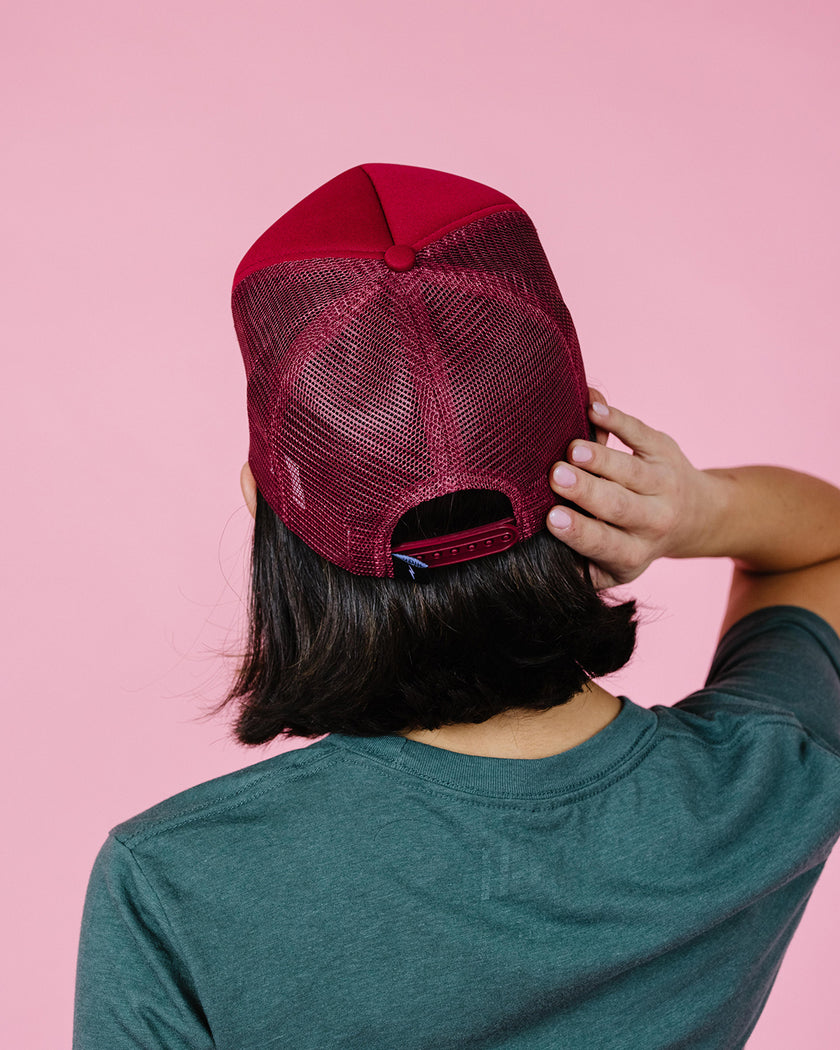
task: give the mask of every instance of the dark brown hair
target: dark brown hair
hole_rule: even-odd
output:
[[[235,735],[242,744],[260,745],[280,736],[315,737],[334,732],[352,735],[381,735],[459,723],[480,723],[510,708],[544,710],[568,702],[589,679],[619,670],[631,657],[636,641],[636,601],[610,606],[592,585],[585,559],[545,530],[501,553],[433,570],[421,585],[410,580],[357,576],[327,561],[292,534],[258,492],[253,540],[247,645],[230,691],[215,709],[236,705]],[[512,516],[511,503],[502,493],[469,489],[427,501],[403,516],[393,533],[392,544],[439,535]]]

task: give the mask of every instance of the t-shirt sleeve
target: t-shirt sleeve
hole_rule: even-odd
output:
[[[98,853],[88,884],[83,913],[77,965],[73,1041],[73,1050],[190,1050],[212,1048],[214,1043],[187,966],[156,894],[145,877],[130,849],[112,833]]]
[[[778,605],[758,609],[733,624],[718,644],[705,684],[705,689],[751,701],[794,715],[803,727],[840,757],[840,637],[828,622],[810,610],[793,605]]]

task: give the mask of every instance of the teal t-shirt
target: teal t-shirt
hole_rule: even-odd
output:
[[[788,946],[840,829],[840,638],[824,619],[797,606],[777,606],[750,614],[731,628],[718,646],[705,686],[673,706],[642,707],[623,696],[620,715],[595,737],[562,754],[531,760],[467,756],[395,736],[356,737],[335,735],[186,790],[113,829],[95,861],[84,907],[76,984],[74,1050],[251,1050],[286,1047],[296,1050],[605,1050],[742,1047],[760,1015]]]

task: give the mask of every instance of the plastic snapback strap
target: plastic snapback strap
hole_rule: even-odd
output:
[[[458,532],[402,544],[392,549],[395,577],[419,581],[428,575],[428,570],[437,567],[455,564],[506,550],[519,542],[519,532],[514,518],[510,517],[502,520]]]

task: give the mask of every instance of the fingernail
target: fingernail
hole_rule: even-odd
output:
[[[567,467],[561,464],[556,467],[553,473],[553,480],[558,484],[565,487],[573,485],[576,480],[575,474]]]
[[[571,523],[571,518],[565,511],[557,506],[550,511],[549,518],[550,523],[555,527],[560,529],[564,529],[569,527]]]
[[[599,416],[606,417],[609,412],[608,408],[603,404],[599,402],[593,402],[591,407],[594,413]]]
[[[587,462],[592,459],[593,455],[592,450],[585,446],[575,446],[571,453],[571,458],[576,462],[580,463]]]

